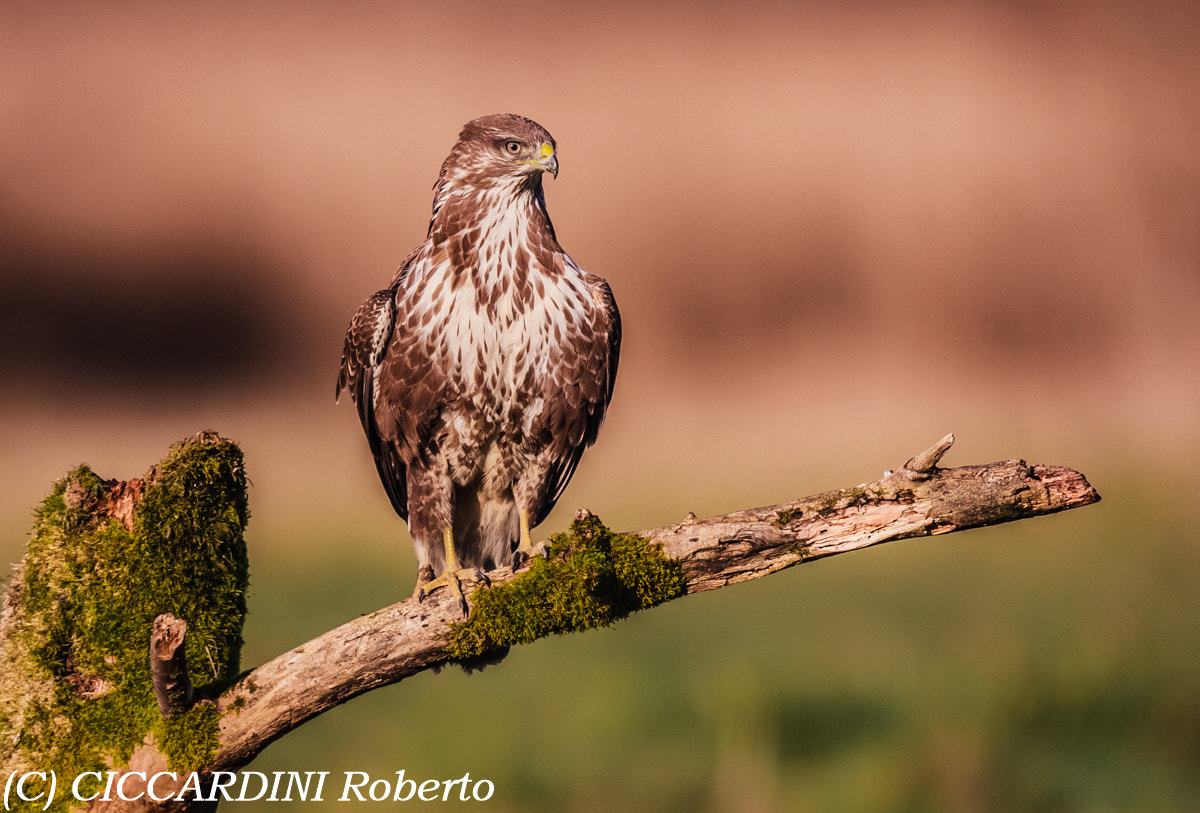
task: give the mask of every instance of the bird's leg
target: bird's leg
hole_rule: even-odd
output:
[[[490,586],[490,581],[482,571],[471,568],[460,568],[458,562],[454,547],[453,532],[449,527],[443,530],[446,566],[442,573],[437,577],[421,581],[422,576],[432,575],[428,573],[419,573],[416,594],[419,601],[423,601],[425,597],[441,587],[447,587],[458,600],[464,619],[469,616],[469,607],[462,587],[461,578],[479,579],[486,585]]]
[[[522,508],[519,513],[520,535],[519,544],[514,552],[512,566],[515,571],[527,560],[538,554],[545,558],[549,558],[549,550],[547,546],[542,544],[535,547],[532,541],[531,536],[528,511]]]

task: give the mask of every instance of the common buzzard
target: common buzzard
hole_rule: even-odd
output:
[[[546,208],[542,177],[559,171],[555,141],[543,127],[522,116],[502,113],[466,123],[438,176],[427,239],[407,257],[388,287],[370,296],[357,311],[347,332],[336,392],[348,391],[354,400],[384,487],[396,512],[407,521],[418,559],[417,597],[444,586],[458,596],[464,616],[468,611],[458,575],[464,569],[478,574],[511,563],[515,567],[534,550],[529,530],[547,517],[574,473],[584,450],[595,441],[613,392],[621,337],[620,316],[606,280],[581,270],[559,245]]]

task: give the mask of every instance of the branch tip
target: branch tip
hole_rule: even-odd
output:
[[[951,433],[945,436],[934,445],[907,461],[903,467],[902,472],[911,479],[925,479],[934,474],[941,459],[955,441],[955,436]]]

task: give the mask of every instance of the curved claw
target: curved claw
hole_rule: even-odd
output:
[[[515,571],[521,568],[527,560],[531,560],[533,556],[540,556],[545,559],[549,559],[549,549],[547,545],[543,544],[537,545],[521,546],[514,550],[512,564],[512,569]]]
[[[446,566],[442,573],[433,579],[433,568],[427,564],[419,567],[416,597],[419,602],[423,602],[425,597],[441,587],[447,587],[457,599],[464,620],[469,617],[470,608],[463,590],[460,578],[469,578],[478,580],[490,588],[491,582],[487,575],[479,568],[459,568],[457,559],[452,530],[447,527],[443,532],[443,541],[445,548]]]
[[[469,617],[470,609],[462,585],[462,579],[479,578],[490,587],[490,580],[477,569],[471,569],[446,570],[437,577],[418,584],[416,591],[416,598],[420,602],[437,590],[445,587],[452,593],[457,600],[463,619]]]

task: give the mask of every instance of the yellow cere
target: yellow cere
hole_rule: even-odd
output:
[[[540,153],[542,158],[546,158],[550,156],[554,153],[554,148],[549,144],[543,144],[540,149]]]

